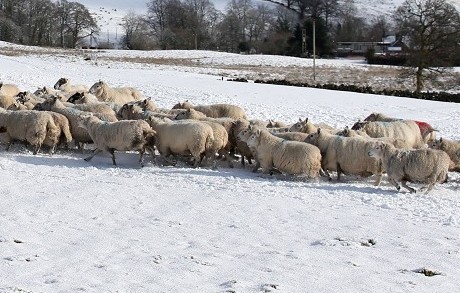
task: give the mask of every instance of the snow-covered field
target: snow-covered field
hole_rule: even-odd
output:
[[[0,151],[0,292],[458,292],[460,285],[460,175],[451,172],[449,183],[436,186],[429,195],[399,192],[385,181],[379,188],[372,185],[374,178],[345,177],[344,182],[308,182],[281,177],[268,178],[251,172],[251,167],[228,169],[224,164],[216,170],[206,168],[166,167],[149,164],[140,170],[136,153],[117,154],[118,167],[113,167],[107,155],[97,156],[89,163],[83,160],[87,153],[60,151],[52,156],[45,154],[34,155],[17,145],[12,152]],[[307,117],[315,122],[325,122],[337,127],[349,125],[375,111],[403,118],[425,120],[438,129],[441,136],[460,140],[460,105],[402,98],[260,84],[229,82],[216,75],[206,74],[206,65],[198,72],[163,65],[84,61],[81,56],[58,55],[0,56],[0,81],[19,84],[25,91],[46,85],[51,86],[61,77],[69,77],[73,82],[91,85],[101,78],[114,86],[132,85],[154,99],[160,107],[168,107],[187,99],[195,103],[232,103],[242,106],[251,118],[274,119],[290,122]],[[225,62],[230,58],[244,62],[244,56],[213,53],[212,58]],[[265,62],[287,64],[291,58],[260,56]],[[430,277],[417,272],[424,268],[441,274]],[[159,52],[167,57],[177,58],[177,51]]]

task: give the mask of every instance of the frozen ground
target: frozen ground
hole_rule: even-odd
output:
[[[460,284],[460,208],[459,175],[451,172],[449,183],[438,185],[429,195],[398,192],[385,181],[380,187],[372,186],[373,180],[347,176],[343,182],[307,182],[281,177],[268,178],[251,172],[251,167],[229,169],[223,165],[217,169],[157,166],[150,164],[140,170],[137,165],[137,155],[133,153],[118,154],[119,166],[114,168],[108,155],[97,156],[89,164],[83,160],[87,153],[60,151],[55,155],[40,154],[35,156],[17,145],[11,152],[0,151],[0,292],[357,292],[457,292]],[[425,120],[438,129],[440,136],[458,139],[460,105],[402,98],[270,85],[224,81],[210,69],[185,70],[181,67],[108,61],[84,61],[81,57],[55,53],[44,55],[0,56],[0,80],[31,90],[45,85],[51,86],[61,77],[69,77],[74,82],[90,85],[102,78],[113,86],[135,86],[164,108],[187,99],[195,103],[227,102],[242,106],[251,118],[274,119],[290,122],[307,117],[315,122],[325,122],[337,127],[349,125],[375,110],[403,118]],[[251,56],[232,56],[216,53],[211,57],[223,63],[229,58],[246,62]],[[259,56],[266,63],[290,63],[292,58]],[[430,278],[417,272],[424,268],[440,274]],[[153,53],[177,59],[177,51]]]

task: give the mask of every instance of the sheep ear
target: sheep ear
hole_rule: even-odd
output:
[[[299,118],[299,122],[303,122],[301,118]]]
[[[187,109],[186,112],[189,113],[191,112],[191,109]]]
[[[321,128],[318,128],[317,131],[318,134],[322,133],[321,132]]]
[[[442,143],[442,136],[439,140],[440,143]]]
[[[258,128],[256,131],[256,136],[260,136],[261,132],[260,128],[259,130]]]
[[[307,117],[304,121],[304,124],[307,124],[308,123],[308,119]]]

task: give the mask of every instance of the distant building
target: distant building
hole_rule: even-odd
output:
[[[397,39],[396,36],[387,36],[379,42],[337,42],[337,56],[349,56],[353,55],[364,56],[369,49],[373,49],[376,54],[395,53],[401,53],[403,50],[403,46],[400,40]]]

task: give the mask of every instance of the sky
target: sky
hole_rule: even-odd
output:
[[[98,1],[90,0],[78,0],[75,2],[78,2],[88,7],[88,8],[92,8],[96,9],[102,7],[108,9],[115,8],[125,10],[133,10],[139,12],[146,11],[146,4],[149,0],[132,0],[128,1],[124,0],[96,0]],[[223,9],[228,1],[229,0],[212,0],[215,4],[216,8]]]

